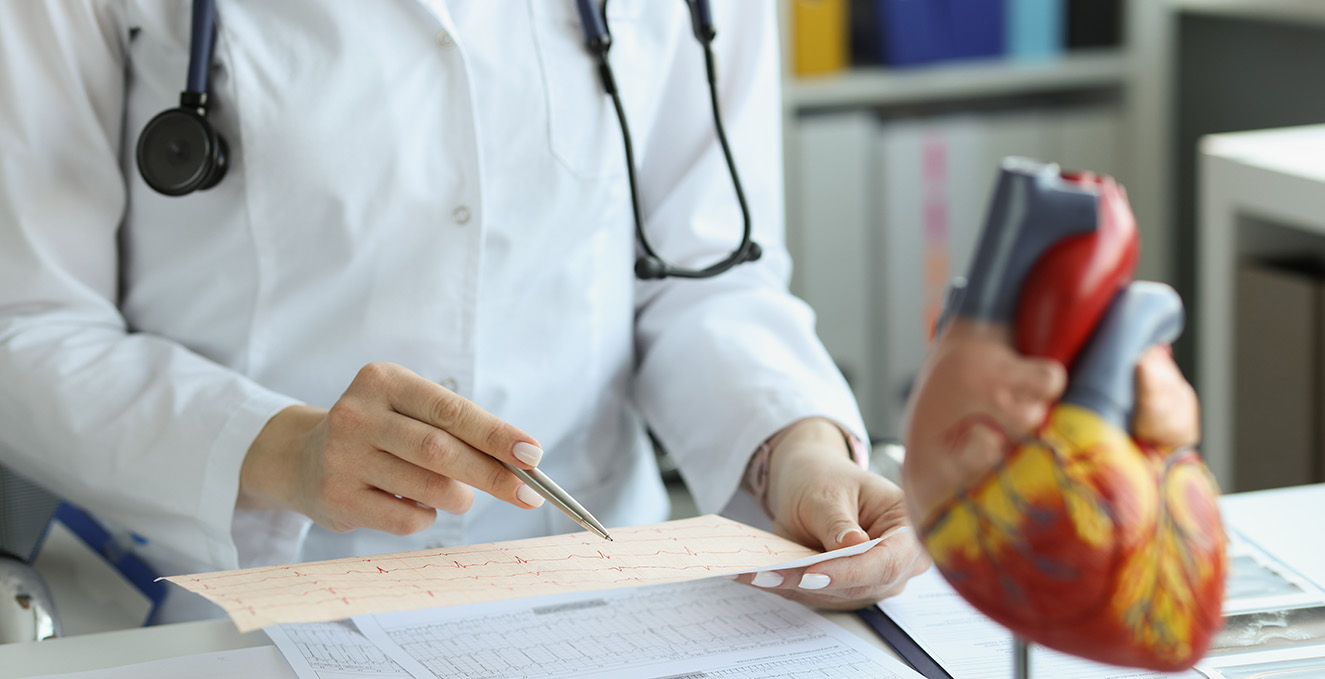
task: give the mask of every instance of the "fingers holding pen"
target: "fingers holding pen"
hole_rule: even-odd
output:
[[[391,410],[452,436],[474,451],[522,469],[538,467],[544,453],[532,436],[451,390],[391,363],[368,363],[354,380],[376,383]]]
[[[260,509],[287,509],[301,513],[334,532],[368,527],[401,535],[421,531],[434,522],[437,508],[457,514],[471,506],[475,487],[523,509],[541,506],[543,498],[501,463],[528,470],[538,463],[542,452],[533,438],[458,395],[396,364],[373,363],[362,368],[341,397],[328,410],[306,405],[291,406],[274,415],[248,449],[242,465],[237,507]]]
[[[460,506],[434,503],[453,498],[453,485],[476,488],[519,507],[534,508],[541,506],[545,499],[509,471],[495,458],[478,450],[450,433],[403,415],[393,413],[388,419],[377,445],[397,458],[400,464],[388,482],[394,485],[392,492],[455,513],[461,513],[469,509],[469,502]],[[468,496],[472,503],[472,490]]]
[[[334,517],[342,510],[359,517],[355,527],[378,527],[390,533],[411,520],[390,502],[374,496],[374,492],[392,500],[404,499],[406,514],[415,514],[413,504],[462,514],[472,505],[474,487],[524,509],[542,505],[542,498],[501,465],[489,450],[479,450],[463,439],[480,440],[475,431],[485,428],[489,445],[500,433],[525,444],[519,450],[527,460],[529,449],[538,450],[532,438],[448,390],[400,366],[387,363],[371,363],[361,369],[340,399],[325,414],[321,438],[310,447],[314,470],[307,476],[323,479],[313,484],[314,504],[327,505],[326,512]],[[444,412],[460,431],[453,432],[421,419],[430,413]],[[525,466],[513,443],[508,444],[504,458]]]
[[[538,465],[544,453],[533,437],[485,410],[473,402],[400,366],[374,363],[362,369],[356,383],[361,378],[381,383],[387,403],[395,412],[444,432],[468,445],[469,449],[523,469],[529,469]]]
[[[345,396],[363,393],[370,409],[381,408],[382,412],[373,416],[373,446],[396,456],[414,468],[393,474],[386,491],[454,512],[468,510],[468,502],[454,503],[454,482],[476,488],[519,507],[532,508],[542,505],[544,499],[501,465],[502,461],[527,470],[540,462],[543,453],[532,437],[461,396],[398,365],[373,362],[362,368]]]

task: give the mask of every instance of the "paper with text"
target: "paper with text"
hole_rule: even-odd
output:
[[[418,679],[499,679],[512,676],[527,679],[645,679],[691,677],[734,679],[786,679],[809,677],[824,679],[924,679],[893,657],[805,607],[771,593],[720,578],[701,581],[548,596],[475,605],[357,617],[355,621],[366,636]]]
[[[412,679],[412,675],[396,663],[382,650],[369,640],[349,621],[337,621],[279,625],[269,627],[263,630],[274,643],[299,679]]]
[[[770,568],[803,566],[816,561],[859,553],[878,541],[823,554],[761,530],[715,515],[612,530],[614,541],[607,541],[586,532],[488,544],[171,577],[165,578],[222,606],[242,632],[280,623],[333,621],[358,615],[492,601],[549,594],[682,581]]]
[[[1011,633],[966,602],[942,577],[936,569],[931,569],[909,581],[903,593],[878,604],[913,640],[953,677],[964,679],[1005,679],[1012,676],[1013,660],[1013,638]],[[1101,664],[1033,645],[1030,659],[1032,676],[1062,679],[1200,679],[1201,675],[1194,671],[1167,673]]]

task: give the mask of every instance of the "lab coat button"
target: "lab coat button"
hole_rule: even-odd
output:
[[[467,223],[470,220],[471,216],[470,210],[464,206],[459,206],[453,212],[453,217],[456,223],[463,225]]]
[[[458,383],[455,379],[447,377],[438,383],[443,387],[450,391],[455,392],[458,388]]]
[[[443,47],[449,48],[454,46],[454,41],[451,35],[446,31],[440,31],[437,36],[437,43]]]

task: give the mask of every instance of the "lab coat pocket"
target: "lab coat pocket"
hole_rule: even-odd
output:
[[[546,0],[528,0],[547,110],[546,126],[551,153],[566,170],[581,178],[601,178],[623,175],[627,169],[619,125],[611,100],[600,81],[595,59],[585,47],[585,36],[574,1],[552,2]],[[641,3],[615,0],[608,4],[608,23],[614,42],[633,39]]]

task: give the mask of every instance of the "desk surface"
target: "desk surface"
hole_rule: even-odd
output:
[[[1199,144],[1202,153],[1227,159],[1282,175],[1293,176],[1315,181],[1325,182],[1325,125],[1299,126],[1217,134],[1204,137]],[[1321,3],[1319,12],[1325,16],[1325,3]]]
[[[229,620],[210,620],[112,632],[38,642],[0,645],[0,677],[19,677],[112,667],[158,659],[271,644],[263,632],[239,633]],[[1230,495],[1220,499],[1227,523],[1301,571],[1303,575],[1325,587],[1325,541],[1321,540],[1315,523],[1325,512],[1325,484]],[[879,647],[889,650],[868,627],[852,614],[832,612],[826,617]]]

